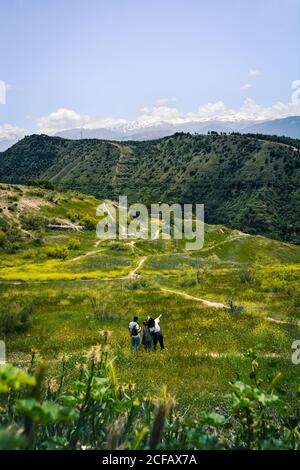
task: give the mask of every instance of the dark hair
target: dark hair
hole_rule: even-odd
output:
[[[151,316],[148,320],[148,327],[150,327],[150,328],[155,326],[155,321]]]
[[[146,320],[144,320],[143,323],[144,326],[148,326],[148,321]]]
[[[138,316],[134,316],[133,320],[136,322],[137,320],[138,322]]]

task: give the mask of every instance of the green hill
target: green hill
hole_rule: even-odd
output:
[[[299,242],[300,198],[299,182],[300,176],[300,140],[258,135],[193,135],[180,133],[173,136],[151,141],[118,143],[94,139],[73,141],[55,137],[33,135],[25,138],[0,155],[0,181],[25,184],[33,180],[47,180],[60,190],[73,189],[102,198],[115,198],[120,194],[128,195],[130,201],[153,202],[205,203],[205,221],[212,224],[220,223],[253,234],[261,234],[295,243]]]
[[[262,265],[300,263],[300,246],[290,244],[256,235],[251,235],[220,225],[205,225],[205,236],[203,249],[194,251],[185,251],[183,243],[176,244],[171,240],[167,241],[159,240],[154,241],[136,240],[130,245],[129,241],[101,241],[96,238],[95,227],[97,222],[96,209],[100,202],[96,198],[72,191],[63,193],[53,190],[16,185],[0,184],[0,280],[28,280],[83,279],[113,278],[127,275],[133,271],[142,254],[147,258],[144,268],[146,273],[173,274],[185,269],[195,269],[207,265],[215,266],[223,263],[227,266],[246,265],[258,263]]]
[[[99,202],[96,198],[73,191],[63,192],[37,187],[9,184],[0,184],[0,334],[5,338],[9,362],[23,366],[29,366],[31,349],[38,350],[39,357],[46,359],[51,365],[51,375],[58,376],[58,356],[64,352],[71,358],[70,374],[91,346],[102,344],[104,331],[108,331],[111,336],[109,344],[122,381],[136,383],[139,396],[155,392],[165,384],[178,398],[182,407],[188,406],[191,413],[224,403],[228,382],[237,375],[245,380],[248,376],[249,363],[241,354],[246,348],[254,348],[258,351],[260,366],[265,378],[273,376],[274,368],[284,370],[287,384],[293,384],[299,375],[290,358],[292,340],[299,337],[299,273],[300,247],[257,235],[251,235],[219,225],[206,225],[204,247],[198,251],[187,251],[170,240],[149,241],[145,240],[99,241],[95,233],[95,210]],[[157,355],[142,352],[136,357],[129,351],[128,321],[137,313],[141,322],[149,315],[162,315],[162,323],[167,349],[159,357],[161,365],[157,369]]]

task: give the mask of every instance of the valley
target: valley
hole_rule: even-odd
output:
[[[249,364],[242,352],[250,348],[256,349],[263,377],[271,376],[275,370],[283,370],[288,394],[297,380],[298,370],[291,362],[291,344],[299,335],[300,306],[299,301],[299,271],[300,247],[256,235],[251,235],[219,225],[205,225],[205,242],[202,250],[187,251],[170,240],[100,241],[95,238],[95,210],[100,200],[75,192],[60,192],[39,187],[1,184],[1,231],[0,286],[1,300],[0,325],[5,332],[7,315],[12,326],[6,337],[8,360],[21,367],[28,367],[32,350],[36,350],[39,357],[49,362],[51,373],[54,377],[58,374],[57,363],[64,354],[69,357],[70,364],[75,366],[89,348],[102,342],[104,333],[109,335],[109,351],[114,356],[120,380],[135,383],[139,394],[153,393],[164,385],[177,396],[181,407],[199,411],[226,402],[224,395],[228,382],[237,376],[247,380]],[[162,315],[161,323],[165,337],[166,347],[165,352],[132,354],[129,347],[128,322],[135,313],[142,320],[149,315]],[[30,314],[24,325],[19,324],[18,314],[26,306],[30,306]],[[68,367],[69,380],[73,375],[73,366]]]

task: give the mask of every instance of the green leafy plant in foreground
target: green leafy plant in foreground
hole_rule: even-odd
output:
[[[258,366],[256,354],[250,349],[246,354],[251,362],[251,385],[238,380],[229,384],[228,405],[227,410],[219,410],[194,418],[182,415],[178,412],[175,398],[169,394],[166,388],[157,396],[140,397],[132,384],[123,384],[118,381],[113,363],[108,355],[107,344],[109,333],[103,332],[104,344],[92,348],[87,354],[86,359],[78,364],[76,378],[70,384],[65,381],[70,364],[65,356],[61,362],[61,373],[59,377],[46,378],[47,365],[36,363],[36,353],[33,352],[31,362],[27,373],[8,364],[0,369],[0,449],[166,449],[299,449],[300,443],[299,408],[288,410],[277,393],[277,385],[281,377],[280,373],[266,384],[258,376]]]

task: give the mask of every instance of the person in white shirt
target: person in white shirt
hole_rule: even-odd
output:
[[[164,337],[160,327],[160,319],[162,315],[159,315],[155,320],[151,317],[148,318],[148,326],[153,338],[153,346],[155,351],[157,347],[157,345],[158,341],[159,342],[161,350],[165,349],[164,348]]]
[[[136,315],[131,322],[129,324],[129,331],[131,338],[131,351],[137,350],[136,351],[140,350],[139,349],[140,343],[140,328],[138,322],[138,318]]]

